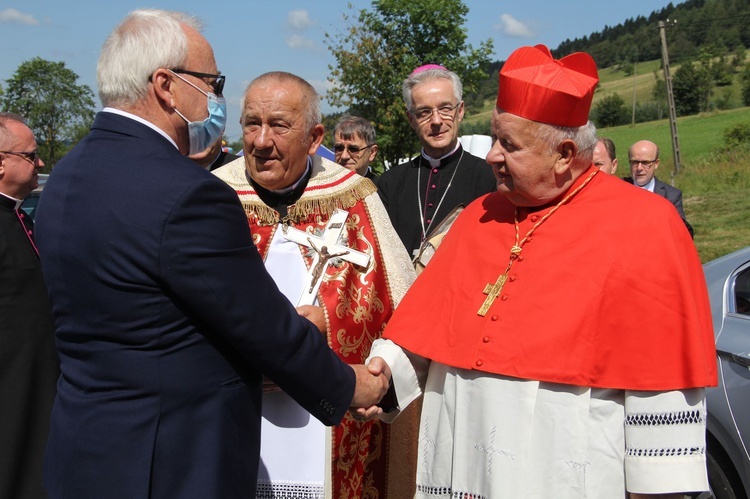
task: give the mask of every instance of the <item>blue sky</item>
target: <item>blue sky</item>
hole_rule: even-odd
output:
[[[324,34],[344,33],[345,27],[343,14],[350,11],[346,4],[351,3],[355,10],[371,7],[371,0],[178,0],[152,0],[151,4],[140,0],[0,0],[0,85],[11,77],[20,64],[35,57],[62,62],[79,75],[79,84],[87,84],[96,94],[96,64],[100,47],[109,33],[127,13],[134,9],[148,7],[182,11],[199,16],[206,25],[205,36],[213,45],[219,69],[228,77],[225,92],[229,108],[228,138],[234,141],[240,136],[239,109],[241,95],[248,82],[264,72],[275,70],[289,71],[307,79],[322,95],[331,84],[327,81],[328,65],[335,61],[328,51]],[[519,46],[543,43],[553,49],[566,39],[581,37],[640,15],[646,16],[668,4],[669,0],[463,0],[470,9],[465,26],[469,43],[477,47],[482,40],[493,38],[495,51],[493,60],[503,60]],[[323,113],[334,111],[324,98],[322,105]]]

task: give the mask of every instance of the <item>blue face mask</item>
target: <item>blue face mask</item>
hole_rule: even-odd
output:
[[[180,76],[175,75],[207,96],[207,103],[208,115],[203,121],[191,122],[176,109],[174,110],[181,118],[187,122],[189,135],[189,156],[203,151],[220,139],[225,129],[227,117],[226,101],[224,97],[218,97],[212,93],[207,93]]]

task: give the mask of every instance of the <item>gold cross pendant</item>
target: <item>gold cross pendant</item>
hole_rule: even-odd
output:
[[[507,278],[507,273],[499,276],[496,282],[493,284],[487,283],[483,291],[484,294],[488,295],[478,312],[478,315],[484,317],[494,301],[499,295]]]

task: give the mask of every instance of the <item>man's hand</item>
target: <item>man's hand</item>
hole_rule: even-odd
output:
[[[324,309],[322,307],[310,305],[303,305],[296,308],[298,314],[312,322],[321,332],[325,333],[327,325],[326,324]]]
[[[388,390],[389,386],[389,381],[384,374],[374,374],[369,371],[368,366],[360,364],[349,366],[354,370],[356,377],[355,393],[351,402],[350,407],[355,408],[370,408],[379,402]]]
[[[376,405],[383,397],[388,390],[391,374],[390,368],[382,358],[378,357],[373,357],[367,366],[356,365],[351,367],[361,368],[365,367],[370,376],[376,379],[384,381],[382,393],[371,403],[367,405],[363,404],[354,404],[357,399],[357,392],[359,385],[359,375],[357,382],[357,389],[355,389],[355,397],[352,402],[349,413],[356,419],[362,421],[369,421],[383,412],[381,408]]]
[[[370,373],[376,376],[380,374],[384,374],[390,383],[391,376],[392,376],[390,368],[383,358],[379,357],[373,357],[367,365],[367,367]]]

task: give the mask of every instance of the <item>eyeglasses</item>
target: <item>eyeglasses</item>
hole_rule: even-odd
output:
[[[418,108],[411,112],[414,117],[420,122],[424,122],[432,118],[434,112],[436,111],[443,120],[450,120],[454,119],[454,112],[461,103],[460,102],[452,106],[448,105],[444,105],[437,108]]]
[[[334,152],[340,154],[347,150],[351,156],[355,156],[367,149],[373,146],[373,144],[368,145],[363,147],[359,147],[354,145],[348,144],[335,144],[333,148]]]
[[[23,157],[28,160],[32,163],[35,164],[40,157],[37,150],[28,152],[18,151],[0,151],[0,153],[6,154],[10,154],[19,156]]]
[[[174,73],[191,75],[192,76],[203,79],[209,78],[213,80],[207,82],[213,89],[213,93],[217,96],[221,96],[222,94],[225,82],[225,75],[210,74],[198,72],[190,71],[182,69],[169,69]]]
[[[639,165],[643,165],[643,167],[648,168],[649,168],[655,164],[658,160],[658,157],[657,159],[649,161],[637,160],[630,160],[629,163],[630,167],[634,168],[638,166]]]

